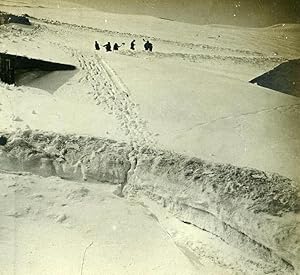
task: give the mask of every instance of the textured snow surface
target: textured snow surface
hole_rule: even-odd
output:
[[[28,72],[22,76],[17,86],[0,83],[0,133],[10,138],[8,144],[0,147],[0,274],[124,274],[292,274],[299,266],[300,98],[248,83],[253,79],[292,59],[299,59],[299,25],[284,24],[263,28],[246,28],[218,25],[199,26],[138,15],[119,15],[67,4],[63,1],[4,1],[0,2],[0,11],[18,15],[27,14],[32,25],[6,24],[0,26],[0,51],[54,62],[75,65],[77,70],[66,72]],[[96,39],[101,46],[108,42],[126,43],[118,52],[106,53],[103,47],[98,51],[93,50]],[[143,39],[149,39],[155,47],[152,53],[143,52]],[[129,43],[136,38],[136,51],[129,51]]]

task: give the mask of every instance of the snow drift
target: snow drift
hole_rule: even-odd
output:
[[[29,130],[3,134],[8,138],[8,143],[0,147],[0,168],[6,170],[18,170],[31,172],[44,176],[58,176],[71,179],[105,182],[120,185],[120,195],[133,196],[140,199],[144,196],[160,203],[181,220],[216,235],[226,242],[243,250],[251,249],[255,253],[260,253],[266,261],[276,261],[291,268],[299,269],[300,255],[299,243],[300,229],[300,218],[299,214],[300,204],[300,198],[299,185],[289,179],[276,174],[270,174],[254,169],[237,167],[227,164],[216,164],[166,151],[148,148],[134,148],[125,143],[120,143],[107,139],[71,135],[65,136],[53,133],[33,132]]]

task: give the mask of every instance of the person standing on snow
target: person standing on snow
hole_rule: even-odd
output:
[[[121,46],[125,44],[126,43],[122,43],[122,45],[118,45],[116,42],[113,47],[114,52],[115,51],[118,51]]]
[[[130,49],[133,50],[135,50],[135,40],[133,40],[130,45]]]
[[[148,39],[144,45],[144,47],[145,51],[149,51],[148,50],[152,52],[153,48],[152,42],[151,44],[149,41]]]
[[[95,48],[96,50],[100,50],[100,47],[97,41],[95,41]]]
[[[109,42],[106,44],[102,46],[105,47],[107,52],[108,52],[112,51],[110,42]]]
[[[148,44],[149,42],[148,39],[144,45],[144,48],[146,52],[148,49]],[[143,41],[145,41],[144,38]]]

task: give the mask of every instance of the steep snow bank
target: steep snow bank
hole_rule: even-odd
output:
[[[300,207],[300,198],[299,187],[295,182],[276,174],[270,174],[250,168],[240,168],[229,165],[209,163],[196,158],[192,159],[178,154],[146,148],[133,148],[125,143],[118,143],[111,140],[87,137],[73,136],[65,136],[48,133],[26,131],[7,134],[8,144],[1,146],[0,165],[1,169],[10,169],[28,171],[45,176],[55,175],[71,179],[81,178],[88,181],[99,181],[120,185],[119,195],[133,196],[137,198],[143,195],[159,202],[182,221],[189,223],[214,234],[230,244],[250,253],[262,255],[263,261],[277,261],[280,266],[285,265],[280,258],[297,269],[300,258],[299,244],[300,240],[300,217],[298,212]]]
[[[271,174],[248,168],[240,168],[229,165],[208,163],[199,159],[190,159],[179,155],[166,152],[159,152],[149,151],[140,155],[133,175],[125,187],[125,194],[137,197],[144,195],[155,201],[159,202],[181,220],[213,233],[220,237],[226,242],[245,250],[250,248],[256,254],[264,254],[263,258],[267,261],[272,258],[274,253],[295,267],[299,264],[300,218],[298,211],[300,204],[299,189],[295,182],[276,174]]]

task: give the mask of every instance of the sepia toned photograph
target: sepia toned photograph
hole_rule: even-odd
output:
[[[0,275],[300,275],[300,0],[33,0],[0,0]]]

